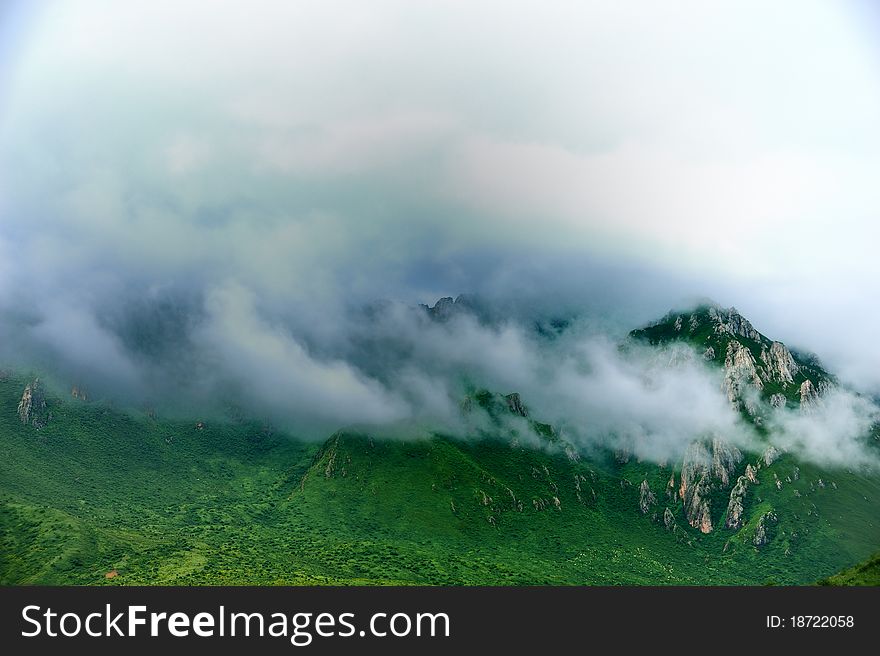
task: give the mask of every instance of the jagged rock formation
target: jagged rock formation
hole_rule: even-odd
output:
[[[771,445],[767,447],[762,455],[762,459],[765,465],[769,466],[779,458],[783,454],[780,450],[774,446]]]
[[[478,310],[477,301],[472,295],[462,294],[455,298],[449,297],[444,297],[437,300],[434,306],[430,306],[420,303],[420,307],[427,313],[430,318],[441,322],[446,321],[459,314],[468,312],[475,315],[480,314]]]
[[[819,391],[809,378],[801,384],[799,389],[800,401],[800,407],[802,411],[809,412],[813,410],[819,405],[820,399]]]
[[[742,527],[743,523],[744,505],[744,498],[748,487],[749,479],[747,476],[743,475],[738,478],[736,483],[732,489],[730,494],[725,523],[725,528],[737,530]]]
[[[640,485],[640,492],[639,507],[642,513],[643,514],[647,514],[656,503],[656,496],[651,492],[649,484],[646,479],[644,480]]]
[[[674,471],[670,474],[670,478],[665,488],[666,496],[668,500],[675,500],[676,496],[675,475]]]
[[[519,393],[512,393],[504,396],[507,406],[511,413],[523,417],[529,417],[528,412],[521,399]]]
[[[749,482],[755,484],[759,483],[757,476],[756,469],[750,464],[748,464],[745,470],[745,475]]]
[[[74,385],[71,390],[71,396],[74,398],[79,399],[83,401],[88,401],[88,396],[86,391],[78,386]]]
[[[713,458],[712,465],[712,475],[721,482],[722,487],[726,487],[730,481],[730,477],[735,471],[737,466],[742,460],[742,454],[738,448],[728,444],[719,438],[714,438],[712,445]]]
[[[17,414],[22,423],[26,425],[30,424],[39,429],[45,426],[51,418],[51,412],[48,411],[46,399],[38,377],[34,381],[26,385],[17,408]]]
[[[820,395],[833,384],[833,379],[812,356],[793,352],[781,342],[771,340],[758,332],[735,308],[724,309],[708,301],[686,313],[669,313],[657,323],[630,333],[632,337],[657,345],[684,341],[694,347],[694,355],[702,354],[703,361],[719,363],[723,369],[722,388],[731,403],[737,410],[744,411],[754,423],[760,425],[764,419],[762,404],[768,403],[775,408],[783,407],[788,403],[797,403],[799,389],[807,379]]]
[[[737,405],[742,401],[744,386],[750,385],[759,390],[763,389],[763,383],[758,373],[755,360],[750,350],[734,339],[728,343],[724,366],[725,373],[722,385],[731,404]]]
[[[760,547],[769,543],[772,539],[773,530],[779,519],[774,511],[768,511],[759,518],[755,531],[753,543],[756,547]]]
[[[708,310],[709,317],[715,322],[715,330],[716,334],[728,333],[728,334],[742,337],[756,341],[760,341],[761,336],[748,320],[747,320],[734,308],[725,309],[711,306]]]
[[[674,531],[677,527],[674,515],[668,506],[667,508],[666,506],[663,517],[663,521],[664,525],[667,530]]]
[[[698,483],[690,488],[690,493],[686,496],[684,505],[685,515],[688,522],[692,527],[697,528],[704,534],[709,533],[713,530],[711,515],[711,509],[709,501],[709,496],[711,492],[711,484],[706,477],[702,477]]]
[[[693,442],[686,451],[681,468],[679,494],[683,502],[685,517],[689,524],[705,533],[712,532],[710,497],[713,488],[724,488],[728,486],[731,478],[742,459],[741,451],[718,438],[714,438],[711,445],[711,452],[704,442]]]
[[[761,360],[766,364],[761,374],[765,381],[779,383],[785,386],[794,382],[794,378],[800,370],[800,368],[790,351],[781,342],[773,341],[769,349],[763,346],[761,354]]]

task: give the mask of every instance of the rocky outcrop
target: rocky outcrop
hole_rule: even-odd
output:
[[[749,479],[744,475],[739,477],[730,494],[725,523],[725,528],[737,530],[742,527],[743,523],[744,505],[744,499],[748,487]]]
[[[693,527],[698,529],[705,534],[710,533],[713,529],[711,517],[711,509],[709,501],[709,496],[711,492],[711,484],[705,475],[694,485],[690,488],[685,500],[684,506],[685,516],[689,524]]]
[[[639,507],[642,514],[647,514],[656,503],[656,496],[651,492],[649,483],[644,479],[640,486],[640,490]]]
[[[675,475],[673,471],[667,484],[665,490],[666,495],[667,499],[675,501],[676,495]]]
[[[762,456],[762,460],[766,466],[770,466],[774,462],[782,455],[782,452],[774,446],[770,445],[765,450]]]
[[[711,451],[704,442],[697,441],[690,444],[685,453],[682,464],[679,496],[684,500],[690,487],[704,477],[718,482],[722,488],[729,485],[731,477],[742,460],[742,454],[739,449],[718,438],[713,438],[711,445]]]
[[[455,300],[451,297],[444,297],[437,300],[434,306],[421,305],[431,318],[436,320],[443,321],[447,320],[452,317],[455,311]]]
[[[522,417],[529,417],[528,412],[521,399],[519,393],[512,393],[505,396],[504,398],[508,408],[511,413]]]
[[[787,403],[787,399],[785,395],[780,393],[775,393],[770,396],[769,401],[771,407],[776,408],[784,408]]]
[[[742,460],[742,454],[739,449],[725,442],[719,438],[714,438],[712,445],[712,474],[716,480],[720,481],[722,487],[727,487],[730,482],[731,475],[735,472],[736,468]]]
[[[88,395],[86,390],[76,385],[74,385],[71,390],[71,396],[74,398],[79,399],[83,401],[88,401]]]
[[[674,515],[670,508],[666,506],[663,517],[663,522],[666,529],[670,531],[674,531],[677,527]]]
[[[17,413],[21,422],[26,425],[30,424],[36,428],[41,428],[45,426],[51,418],[51,414],[48,410],[46,400],[39,377],[25,387],[17,408]]]
[[[757,341],[761,341],[761,336],[748,320],[741,316],[735,308],[726,309],[714,307],[710,307],[708,311],[710,318],[716,323],[715,332],[720,335],[725,333]]]
[[[447,321],[459,314],[468,313],[477,317],[480,313],[478,300],[473,296],[466,294],[462,294],[455,298],[449,297],[445,297],[438,299],[434,306],[429,306],[421,303],[420,306],[428,315],[431,319],[442,322]]]
[[[778,522],[778,518],[775,512],[769,511],[759,518],[755,531],[753,543],[756,547],[761,547],[767,544],[772,540],[774,528]]]
[[[760,357],[764,364],[762,375],[765,381],[778,383],[785,386],[794,382],[794,377],[799,372],[800,368],[790,351],[780,342],[773,341],[769,349],[764,346]]]
[[[710,360],[714,360],[716,355],[714,347],[708,346],[705,350],[703,354],[703,359],[708,361]]]
[[[758,373],[754,357],[749,349],[736,340],[728,342],[724,365],[724,375],[722,387],[732,405],[739,407],[742,401],[745,387],[749,385],[758,390],[762,390],[764,385]]]
[[[757,476],[756,470],[751,464],[747,464],[745,471],[745,475],[749,482],[753,484],[758,484],[759,482]]]
[[[818,390],[810,379],[806,379],[801,385],[799,390],[800,400],[800,407],[802,411],[809,412],[815,409],[819,405],[820,399]]]
[[[705,533],[712,532],[710,496],[713,489],[728,487],[737,467],[742,461],[741,451],[719,438],[714,438],[710,447],[704,442],[692,442],[685,453],[680,475],[679,495],[683,502],[685,517],[689,524]]]

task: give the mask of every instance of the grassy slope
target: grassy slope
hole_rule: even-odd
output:
[[[849,586],[880,586],[880,553],[876,553],[872,557],[856,566],[847,569],[837,574],[820,581],[820,585]]]
[[[674,534],[637,510],[638,485],[646,475],[663,507],[669,470],[634,462],[619,466],[612,458],[576,463],[564,456],[487,441],[468,443],[444,439],[403,443],[342,434],[322,447],[270,434],[257,424],[209,422],[202,431],[190,422],[160,421],[73,399],[50,400],[54,418],[43,430],[20,424],[15,411],[25,378],[0,379],[0,583],[81,584],[250,584],[350,583],[499,584],[581,583],[679,584],[808,583],[868,556],[880,542],[880,481],[842,472],[822,472],[801,463],[801,478],[777,491],[770,481],[774,471],[784,480],[795,466],[785,457],[758,473],[762,482],[746,497],[750,523],[738,533],[720,530],[704,536],[686,526],[677,511],[679,528]],[[758,514],[773,506],[781,519],[774,541],[759,551],[749,544]],[[822,489],[814,484],[820,476],[830,483]],[[118,577],[106,580],[105,572],[116,569]],[[574,485],[579,475],[581,500]]]

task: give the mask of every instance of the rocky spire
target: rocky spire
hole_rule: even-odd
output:
[[[651,492],[649,483],[644,479],[640,485],[640,494],[639,507],[642,513],[643,514],[647,514],[652,506],[656,504],[656,496]]]
[[[819,393],[816,387],[810,379],[806,379],[801,385],[799,390],[800,398],[800,410],[809,412],[818,406],[820,399]]]

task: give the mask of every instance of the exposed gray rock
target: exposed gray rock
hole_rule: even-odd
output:
[[[775,512],[769,511],[759,518],[755,531],[753,543],[756,547],[760,547],[766,545],[772,540],[774,528],[778,522],[778,518]]]
[[[719,334],[727,333],[733,335],[742,337],[756,341],[761,341],[761,334],[752,326],[750,322],[740,315],[735,308],[723,309],[710,306],[709,311],[710,318],[716,323],[715,332]]]
[[[643,514],[647,514],[656,503],[656,496],[651,492],[649,484],[646,479],[644,480],[640,485],[640,492],[639,507],[642,513]]]
[[[680,331],[682,326],[682,318],[683,317],[679,316],[675,319],[674,324],[674,330],[676,331]]]
[[[667,499],[674,500],[676,496],[675,475],[673,471],[667,484],[665,490]]]
[[[689,524],[693,527],[698,529],[705,534],[710,533],[713,529],[711,517],[711,510],[709,502],[709,496],[711,492],[711,484],[705,475],[694,485],[690,487],[684,504],[685,516]]]
[[[666,529],[671,531],[676,529],[676,523],[673,512],[666,506],[663,517],[663,522]]]
[[[758,390],[763,390],[763,383],[758,373],[754,357],[749,349],[736,340],[732,340],[728,344],[724,365],[724,375],[722,387],[732,405],[739,407],[743,398],[743,392],[746,386],[751,386]]]
[[[750,464],[748,464],[745,471],[745,475],[749,482],[755,484],[759,483],[757,476],[756,469]]]
[[[715,360],[715,350],[712,346],[708,346],[703,354],[703,359],[708,361],[709,360]]]
[[[20,420],[25,425],[29,424],[39,429],[45,426],[51,418],[51,414],[48,410],[46,399],[42,386],[38,377],[32,382],[27,384],[17,407],[17,413]]]
[[[732,489],[729,500],[725,524],[725,528],[737,530],[742,527],[743,523],[744,503],[744,498],[747,490],[749,479],[744,475],[738,478],[736,483]]]
[[[713,454],[712,473],[716,479],[720,481],[722,487],[726,487],[730,482],[731,475],[735,472],[736,468],[742,460],[742,455],[738,448],[729,444],[718,438],[714,438],[712,448]]]
[[[699,441],[695,441],[690,444],[685,452],[682,464],[680,475],[679,495],[682,500],[686,499],[689,490],[704,476],[708,473],[710,465],[712,461],[711,455],[705,444]]]
[[[800,407],[802,411],[810,412],[816,408],[820,401],[819,393],[816,387],[810,379],[806,379],[801,385],[799,390],[800,398]]]
[[[769,400],[771,407],[778,408],[783,408],[787,405],[787,400],[784,394],[778,393],[774,393]]]
[[[769,466],[781,456],[782,452],[774,446],[769,445],[762,455],[762,459],[765,465]]]
[[[763,375],[764,380],[778,383],[784,386],[792,383],[800,368],[790,351],[780,342],[773,341],[768,351],[766,347],[762,350],[761,359],[764,362]]]

